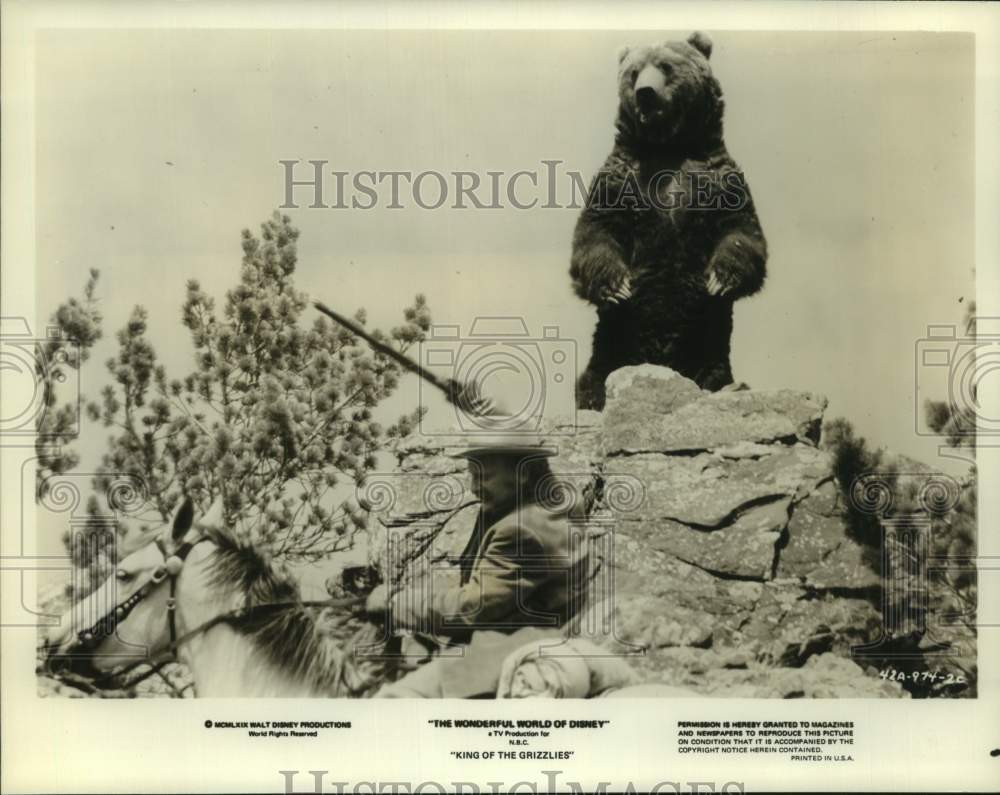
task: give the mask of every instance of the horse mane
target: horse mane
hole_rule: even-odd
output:
[[[268,663],[284,676],[307,685],[314,691],[332,696],[362,694],[378,683],[373,671],[362,672],[354,658],[352,645],[364,634],[372,635],[373,627],[364,623],[343,607],[302,605],[299,586],[289,573],[277,571],[268,556],[252,545],[241,541],[225,531],[210,529],[205,534],[216,546],[208,567],[209,584],[229,594],[243,596],[246,606],[291,603],[285,606],[250,611],[246,616],[228,623],[234,630],[247,637]]]

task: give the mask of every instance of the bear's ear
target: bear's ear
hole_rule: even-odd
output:
[[[629,56],[630,52],[630,48],[626,46],[621,49],[618,54],[618,61],[619,65],[623,64]]]
[[[713,46],[711,39],[704,33],[700,31],[696,31],[688,37],[687,42],[701,53],[706,59],[710,58]]]

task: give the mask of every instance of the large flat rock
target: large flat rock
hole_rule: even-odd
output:
[[[861,590],[879,587],[881,579],[879,574],[880,550],[863,546],[849,537],[846,532],[846,522],[837,499],[837,489],[832,481],[824,483],[809,497],[795,505],[788,526],[788,544],[779,552],[778,577],[795,577],[813,587],[820,589],[848,589]]]
[[[764,581],[771,578],[774,567],[777,542],[788,521],[790,498],[782,498],[770,503],[755,506],[740,514],[730,524],[714,529],[697,529],[672,520],[627,522],[622,529],[651,548],[666,552],[688,563],[717,575],[752,579]]]
[[[602,646],[620,652],[647,650],[678,646],[730,646],[740,626],[746,622],[754,609],[762,587],[759,583],[718,578],[705,571],[649,546],[624,529],[614,534],[612,552],[606,555],[596,577],[592,580],[589,602],[573,622],[573,633],[587,636]]]
[[[788,390],[703,393],[691,382],[668,370],[666,375],[628,373],[607,404],[601,436],[602,451],[609,456],[650,452],[682,452],[707,450],[745,443],[768,443],[778,441],[817,440],[826,403],[825,398],[810,393]]]
[[[654,415],[671,413],[709,393],[702,390],[693,382],[670,368],[648,364],[620,368],[609,375],[606,380],[607,401],[603,416],[603,425],[607,425],[609,418],[617,417],[617,421],[640,421]]]
[[[651,520],[668,519],[688,525],[708,528],[717,527],[731,520],[737,512],[759,502],[809,493],[818,481],[829,474],[830,461],[828,454],[805,444],[778,446],[769,454],[758,458],[736,459],[705,453],[692,456],[667,456],[655,454],[642,454],[614,459],[606,463],[605,472],[638,479],[645,493],[645,498],[634,518]]]

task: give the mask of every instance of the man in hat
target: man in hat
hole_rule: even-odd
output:
[[[580,606],[586,585],[587,553],[580,526],[572,520],[582,518],[581,507],[551,505],[543,493],[553,486],[548,459],[555,451],[542,446],[540,440],[520,434],[499,434],[478,442],[458,454],[469,461],[472,489],[482,504],[476,525],[455,569],[423,571],[407,587],[391,595],[384,584],[373,591],[368,601],[369,614],[384,616],[391,627],[449,639],[464,646],[459,654],[441,655],[375,694],[380,697],[478,697],[494,694],[505,655],[533,641],[559,642],[560,629]]]

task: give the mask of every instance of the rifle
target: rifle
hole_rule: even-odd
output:
[[[490,416],[500,414],[492,400],[481,392],[479,385],[473,382],[464,383],[452,378],[442,379],[391,346],[377,339],[358,323],[334,311],[321,302],[315,300],[314,307],[340,325],[369,344],[375,351],[386,356],[407,371],[415,374],[443,392],[449,402],[468,414],[483,416]]]

